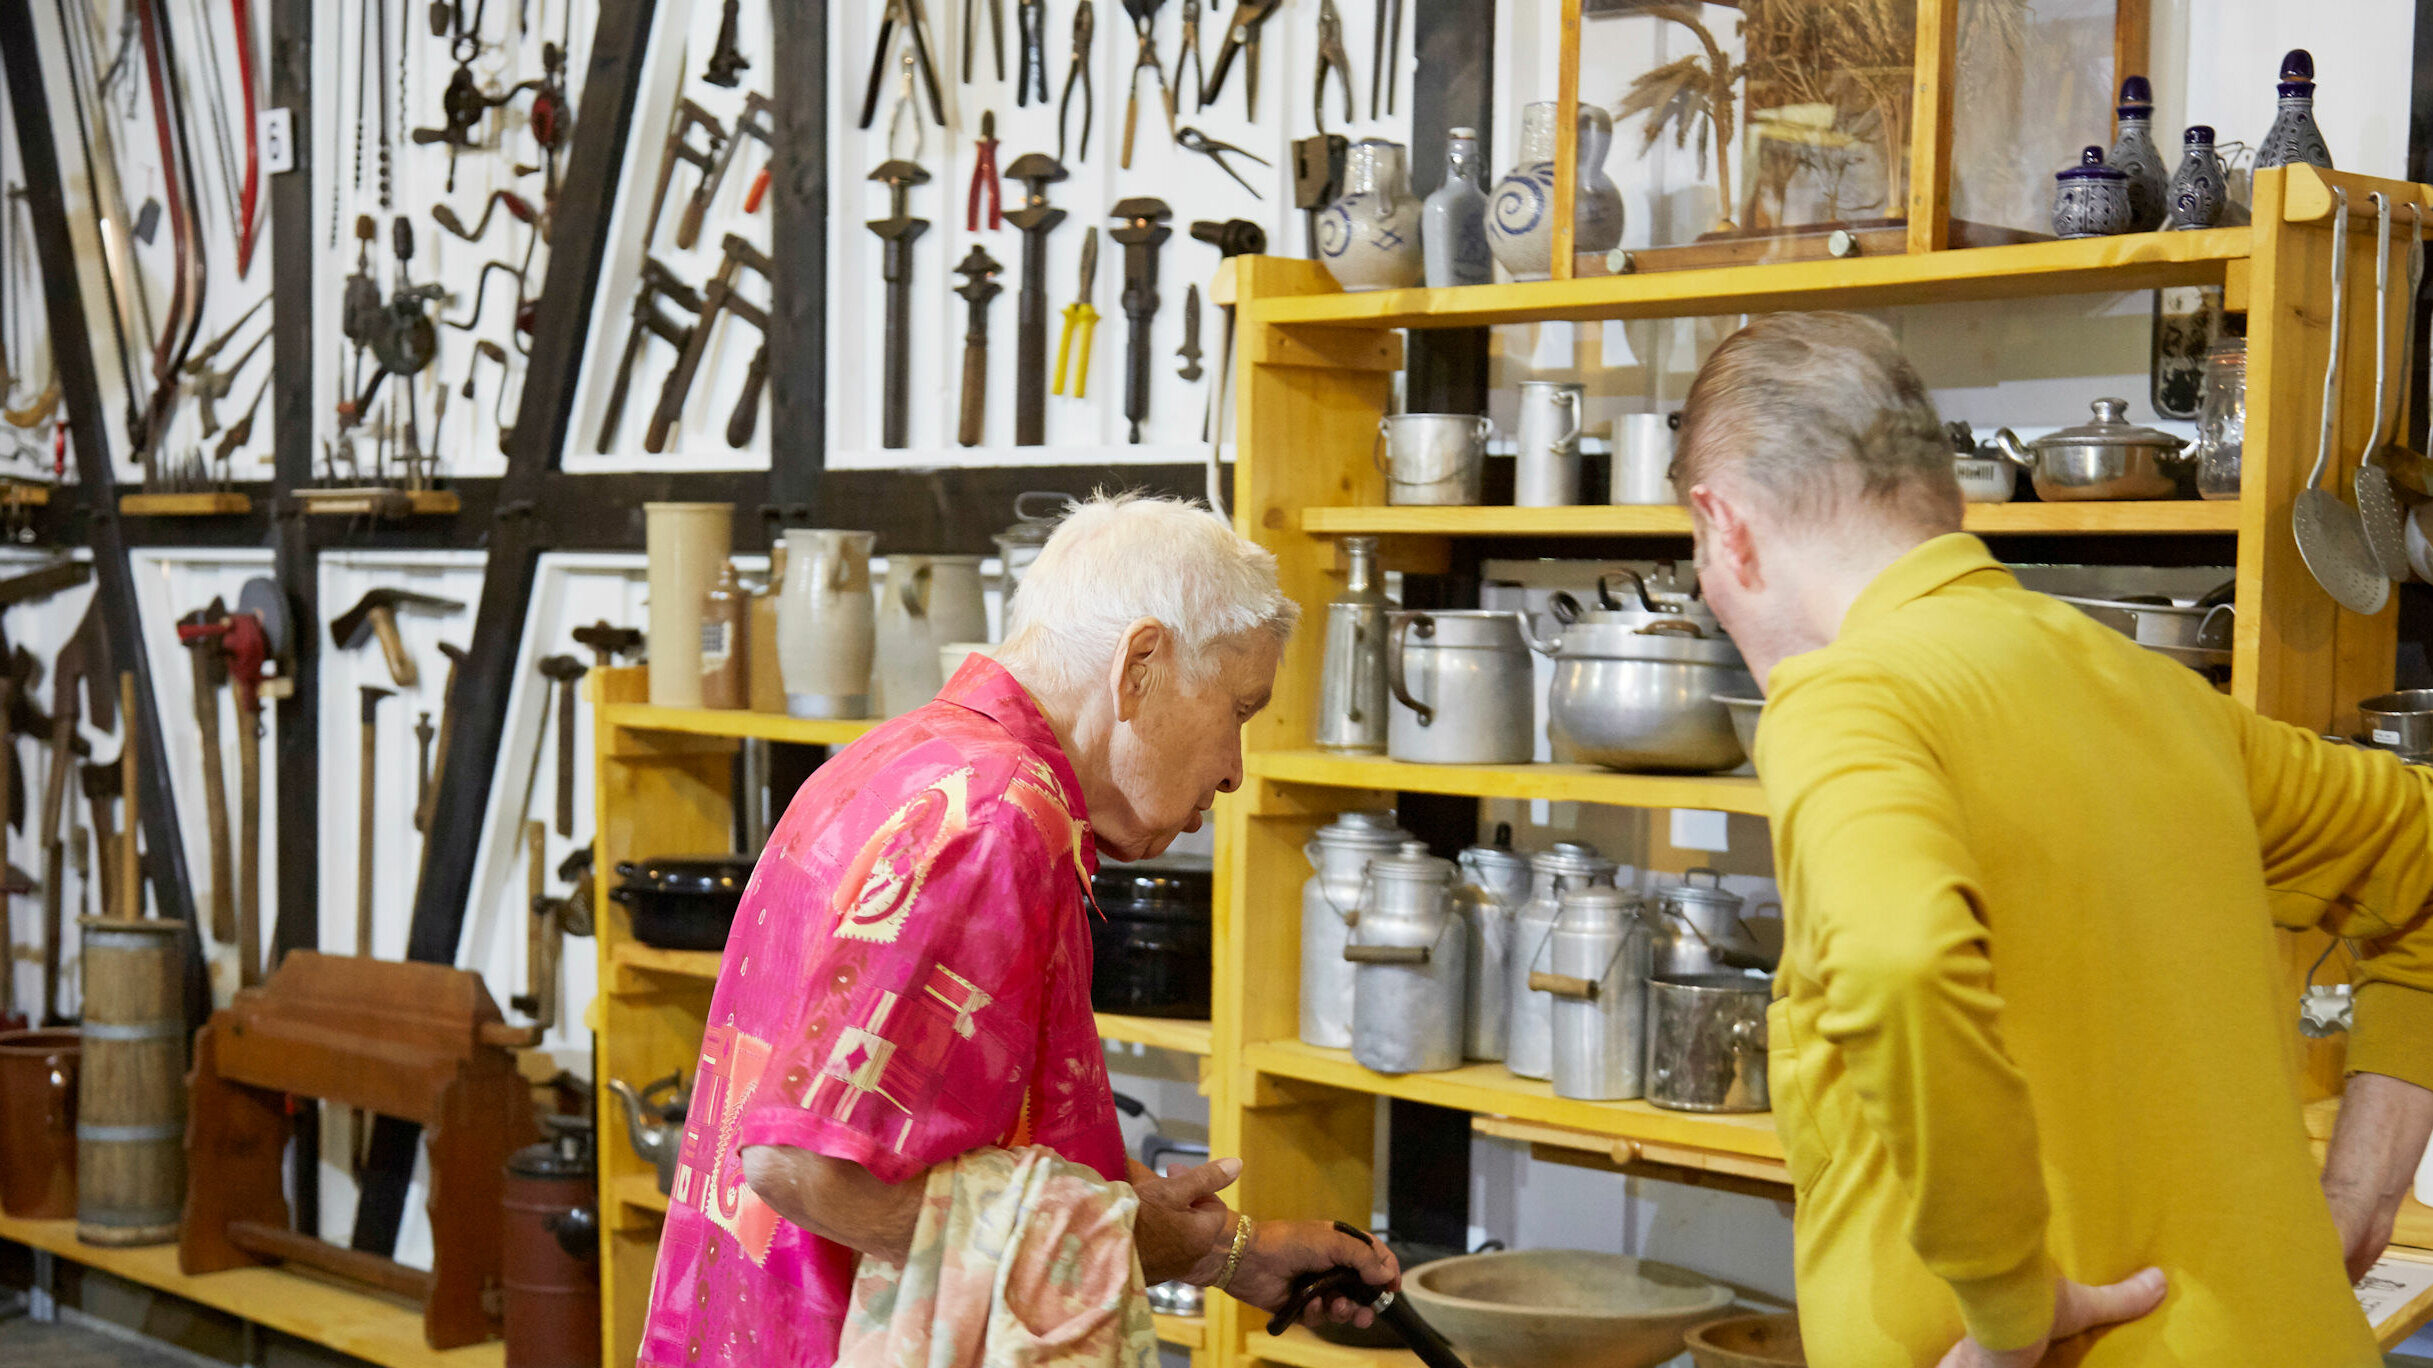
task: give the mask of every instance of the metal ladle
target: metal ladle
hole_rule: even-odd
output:
[[[2390,464],[2422,461],[2422,457],[2403,446],[2400,417],[2405,413],[2413,353],[2416,303],[2421,286],[2425,259],[2421,206],[2412,202],[2405,315],[2400,357],[2401,397],[2393,412],[2388,442],[2371,441],[2353,484],[2365,539],[2384,577],[2394,582],[2406,582],[2413,576],[2407,553],[2404,519]],[[2377,401],[2377,438],[2383,434],[2382,380],[2378,358]],[[2378,298],[2378,348],[2381,329],[2388,321]],[[2388,205],[2384,205],[2382,227],[2387,241]]]
[[[2329,348],[2324,380],[2317,455],[2306,485],[2295,498],[2292,515],[2293,535],[2304,563],[2326,592],[2344,607],[2363,616],[2378,612],[2387,601],[2391,584],[2381,573],[2366,542],[2360,516],[2326,484],[2338,415],[2338,392],[2344,336],[2348,201],[2345,187],[2332,187],[2336,203],[2332,232],[2332,303]]]

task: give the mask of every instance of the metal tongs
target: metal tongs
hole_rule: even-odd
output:
[[[1448,1343],[1398,1292],[1368,1283],[1359,1270],[1344,1264],[1301,1276],[1294,1281],[1284,1303],[1273,1313],[1267,1326],[1270,1336],[1281,1336],[1311,1303],[1339,1296],[1370,1308],[1428,1368],[1468,1368]],[[1340,1220],[1333,1227],[1347,1236],[1374,1244],[1371,1234]]]

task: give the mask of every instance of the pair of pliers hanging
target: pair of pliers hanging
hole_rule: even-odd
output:
[[[887,127],[886,145],[889,159],[918,163],[925,150],[925,132],[918,116],[918,104],[914,91],[915,55],[908,51],[901,55],[898,96],[891,106]],[[909,156],[898,151],[898,131],[905,122],[910,124],[914,141]]]
[[[1140,72],[1145,69],[1155,75],[1172,139],[1176,131],[1175,95],[1167,80],[1154,45],[1154,20],[1164,0],[1121,0],[1136,31],[1136,62],[1130,76],[1120,166],[1127,170],[1131,167],[1137,116],[1137,83]]]
[[[1203,92],[1201,109],[1217,99],[1235,57],[1247,50],[1246,95],[1246,117],[1255,122],[1258,90],[1260,37],[1264,24],[1281,0],[1238,0],[1213,70]]]
[[[1084,118],[1076,156],[1086,158],[1094,107],[1090,69],[1090,51],[1094,35],[1094,8],[1091,0],[1078,0],[1073,29],[1071,64],[1059,104],[1058,140],[1058,162],[1068,164],[1066,124],[1071,101],[1077,82],[1083,98]]]
[[[1174,77],[1175,85],[1169,108],[1180,98],[1185,67],[1190,67],[1193,72],[1192,99],[1195,109],[1205,105],[1206,68],[1200,54],[1199,27],[1202,10],[1201,0],[1182,0],[1182,31]]]
[[[1268,160],[1241,147],[1210,138],[1195,127],[1184,126],[1177,132],[1176,142],[1185,149],[1206,156],[1258,199],[1264,199],[1257,189],[1230,166],[1225,160],[1226,154],[1239,154],[1263,166],[1273,166]]]
[[[887,0],[875,46],[858,127],[865,131],[873,127],[881,86],[894,49],[897,24],[901,24],[910,40],[910,52],[905,59],[908,69],[915,64],[926,89],[932,114],[942,129],[946,124],[941,86],[932,55],[932,49],[926,31],[926,19],[919,0]]]
[[[997,142],[993,111],[983,111],[980,126],[980,135],[975,148],[975,163],[967,199],[967,231],[978,232],[982,224],[981,206],[985,196],[987,208],[986,225],[992,231],[1002,227],[1000,178],[997,163]]]
[[[1048,83],[1044,45],[1045,0],[1018,0],[1018,21],[1020,48],[1016,85],[1017,107],[1027,107],[1034,99],[1043,106],[1048,102]]]
[[[1347,52],[1343,43],[1341,18],[1333,0],[1321,0],[1318,25],[1318,61],[1313,86],[1313,111],[1320,134],[1326,133],[1323,111],[1325,83],[1330,70],[1337,76],[1343,98],[1344,118],[1348,123],[1355,117],[1353,92]]]

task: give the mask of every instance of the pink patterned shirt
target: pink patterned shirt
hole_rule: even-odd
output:
[[[934,701],[872,732],[825,763],[799,791],[769,842],[741,902],[712,1002],[638,1359],[643,1368],[825,1368],[834,1361],[858,1255],[778,1217],[745,1184],[739,1151],[746,1145],[788,1145],[856,1162],[892,1184],[979,1146],[1041,1145],[1114,1181],[1124,1176],[1124,1151],[1091,1007],[1087,882],[1098,863],[1075,773],[1032,699],[1001,666],[973,656]]]

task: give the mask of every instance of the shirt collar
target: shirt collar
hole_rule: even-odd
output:
[[[1058,795],[1076,821],[1087,825],[1088,814],[1078,776],[1047,720],[1028,691],[999,663],[983,653],[973,652],[937,696],[938,700],[966,708],[994,721],[1045,765],[1061,791]]]
[[[1854,600],[1840,628],[1845,636],[1912,602],[1928,596],[1957,581],[1980,575],[1996,576],[2005,584],[2013,579],[1978,537],[1963,532],[1939,535],[1909,550],[1879,573]]]

